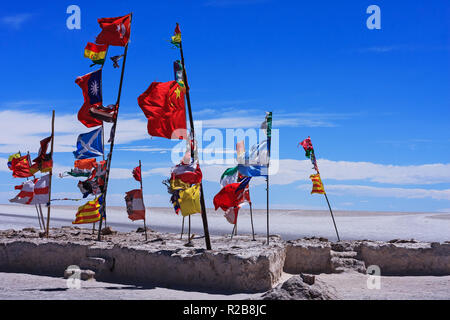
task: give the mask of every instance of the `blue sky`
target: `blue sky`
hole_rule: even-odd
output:
[[[312,168],[296,144],[311,135],[324,183],[333,208],[345,210],[417,211],[450,211],[450,155],[449,110],[450,60],[449,7],[447,1],[377,1],[313,2],[253,0],[205,0],[201,1],[83,1],[71,2],[29,1],[3,3],[0,15],[0,58],[3,63],[3,79],[0,91],[0,123],[3,129],[0,135],[0,203],[14,196],[13,186],[20,183],[5,166],[8,155],[19,150],[37,153],[39,140],[49,135],[51,109],[56,109],[55,171],[60,173],[74,164],[72,155],[78,134],[90,131],[76,121],[76,114],[83,102],[81,90],[74,82],[76,77],[94,70],[82,53],[87,42],[93,42],[100,31],[96,18],[118,16],[133,12],[132,33],[127,62],[119,117],[117,142],[112,165],[115,170],[109,188],[109,204],[124,205],[123,196],[128,189],[139,187],[129,172],[141,158],[145,175],[146,206],[170,206],[169,197],[161,181],[166,178],[172,165],[170,150],[177,142],[147,136],[145,118],[137,103],[137,97],[154,81],[173,80],[172,62],[180,56],[168,43],[176,22],[180,22],[195,121],[203,121],[204,129],[249,128],[258,128],[267,110],[273,111],[274,128],[279,129],[280,170],[271,180],[271,207],[276,208],[327,209],[323,196],[310,195]],[[207,205],[212,207],[212,198],[220,189],[218,179],[226,166],[204,164],[204,186]],[[108,60],[103,73],[103,100],[106,105],[115,102],[120,73]],[[56,195],[80,196],[75,179],[54,177],[53,190]],[[73,3],[81,8],[81,30],[68,30],[66,8]],[[381,8],[381,30],[368,30],[366,8],[373,3]],[[263,208],[266,202],[263,178],[252,180],[252,199],[257,207]],[[108,56],[122,53],[122,47],[112,47]]]

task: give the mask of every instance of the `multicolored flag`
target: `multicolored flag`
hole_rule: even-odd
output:
[[[7,165],[10,170],[12,170],[12,160],[15,159],[19,158],[21,157],[21,153],[19,152],[14,154],[13,154],[8,157],[8,160]]]
[[[218,194],[214,197],[213,201],[216,211],[219,207],[226,212],[230,207],[235,207],[240,205],[244,201],[244,197],[245,189],[247,188],[250,181],[251,177],[246,177],[239,183],[232,183],[227,185],[220,190]]]
[[[220,179],[220,183],[222,187],[224,187],[229,184],[234,183],[236,183],[238,178],[238,168],[237,166],[235,167],[229,168],[225,170]]]
[[[96,37],[96,43],[101,44],[116,46],[126,46],[129,40],[130,36],[131,14],[129,14],[121,17],[105,18],[98,19],[98,23],[102,29],[101,33]]]
[[[318,174],[314,174],[310,175],[310,179],[312,180],[313,186],[311,193],[311,194],[315,193],[320,194],[325,194],[325,192],[323,184],[321,180],[320,174],[316,173]]]
[[[89,159],[75,160],[74,167],[74,169],[70,169],[72,170],[66,173],[69,175],[75,177],[88,177],[90,176],[95,163],[96,163],[96,159],[94,158],[87,158]],[[64,177],[61,174],[60,177]]]
[[[180,28],[178,23],[176,23],[176,27],[174,31],[174,36],[171,37],[171,43],[177,47],[180,48],[181,42],[181,33]]]
[[[141,168],[142,167],[138,166],[133,169],[132,174],[136,181],[141,182],[142,180]]]
[[[13,158],[11,161],[11,168],[13,177],[20,178],[25,178],[33,176],[33,174],[30,170],[30,159],[29,155],[25,155],[18,158]]]
[[[181,87],[184,87],[183,67],[180,60],[176,60],[173,64],[174,70],[174,78]]]
[[[34,159],[33,158],[33,162],[39,162],[37,163],[44,161],[47,157],[47,152],[48,146],[51,141],[52,137],[50,136],[40,141],[40,148],[38,152],[38,156]]]
[[[102,121],[99,120],[93,117],[92,116],[89,111],[91,107],[98,106],[102,106],[102,69],[89,73],[76,79],[75,82],[82,90],[84,99],[84,103],[80,109],[78,113],[78,120],[82,123],[88,128],[97,126],[102,125]]]
[[[98,105],[94,105],[88,109],[91,117],[99,121],[107,122],[110,123],[114,122],[116,116],[117,106],[112,104],[109,105],[105,107],[105,106],[100,105],[96,104]]]
[[[138,189],[135,189],[128,192],[126,192],[125,200],[127,209],[128,217],[129,219],[133,221],[143,219],[145,219],[145,206],[143,200],[142,190]]]
[[[113,63],[113,67],[115,68],[119,68],[121,66],[118,63],[120,59],[122,59],[124,56],[124,54],[120,55],[117,55],[110,58]]]
[[[185,183],[190,184],[199,184],[202,180],[202,172],[199,165],[197,161],[192,161],[188,164],[181,163],[172,168],[171,173],[171,180],[180,180]]]
[[[78,136],[77,143],[77,150],[73,152],[76,159],[85,159],[104,155],[103,154],[103,137],[102,139],[103,131],[101,127],[87,133],[81,134]]]
[[[99,201],[99,197],[98,197],[93,200],[88,202],[82,206],[79,207],[77,212],[75,221],[72,222],[72,224],[77,224],[94,223],[100,221],[101,218],[100,209],[101,206]]]
[[[49,189],[50,175],[45,175],[38,179],[30,180],[25,182],[21,185],[14,188],[22,191],[18,194],[15,198],[8,200],[13,203],[30,204],[44,204],[48,203],[49,199]]]
[[[154,136],[162,137],[170,139],[187,139],[186,125],[185,94],[185,88],[181,87],[176,81],[170,81],[168,82],[153,82],[144,93],[139,96],[138,103],[148,120],[147,128],[149,135]]]
[[[84,57],[91,59],[93,63],[91,67],[95,65],[95,64],[102,65],[104,64],[107,51],[108,47],[108,45],[96,44],[89,42],[88,42],[84,50]]]
[[[313,151],[313,146],[310,137],[306,138],[306,139],[298,143],[300,144],[297,145],[301,145],[304,148],[305,152],[305,156],[308,158],[310,158],[311,154]]]

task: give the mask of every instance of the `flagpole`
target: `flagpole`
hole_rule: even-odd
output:
[[[182,222],[182,226],[180,239],[182,239],[182,238],[184,231],[184,221],[185,217],[183,215]]]
[[[114,146],[116,126],[117,124],[119,108],[122,89],[124,73],[127,55],[128,47],[128,43],[127,43],[124,50],[124,54],[120,80],[118,92],[118,97],[117,97],[115,114],[114,121],[113,125],[111,129],[111,136],[110,151],[108,155],[107,164],[106,174],[105,179],[105,187],[103,195],[103,211],[102,215],[106,216],[106,198],[110,172],[112,155]],[[103,217],[101,217],[99,222],[98,237],[98,241],[101,241],[101,230]],[[132,13],[130,13],[130,34],[131,36],[131,31]]]
[[[139,166],[141,175],[140,180],[140,186],[142,197],[143,199],[143,188],[142,175],[142,171],[141,160],[139,160]],[[145,237],[146,242],[147,240],[147,229],[146,225],[145,210],[145,205],[144,208],[144,223]]]
[[[250,207],[250,215],[251,219],[252,233],[252,239],[253,237],[252,241],[255,241],[254,227],[253,222],[252,208],[252,204],[251,202],[249,203]]]
[[[186,90],[186,96],[191,132],[194,139],[195,137],[194,124],[193,119],[190,98],[189,89],[185,64],[182,46],[182,41],[180,41],[180,51],[184,82]],[[206,207],[204,197],[202,182],[200,184],[200,196],[201,212],[204,231],[205,238],[205,242],[207,250],[211,250],[211,245],[206,212]],[[194,148],[191,148],[191,157],[194,158]]]
[[[333,213],[328,198],[326,194],[326,192],[324,192],[324,195],[327,202],[332,219],[337,236],[338,240],[339,242],[340,240],[340,239],[337,227],[335,221]],[[312,149],[312,155],[317,163],[317,158],[315,156],[314,149]],[[316,168],[317,173],[320,174],[318,169],[318,165],[317,164]],[[323,187],[323,183],[322,181],[322,185]]]
[[[269,171],[270,157],[271,137],[271,130],[272,112],[270,112],[270,124],[268,122],[266,130],[267,138],[268,158],[267,168],[266,189],[266,201],[267,221],[267,245],[269,245],[269,194]],[[268,115],[266,115],[266,121],[268,121],[267,118]],[[269,125],[270,125],[270,129],[269,130]]]
[[[49,192],[47,216],[46,236],[48,239],[49,235],[49,225],[50,221],[51,203],[51,188],[52,178],[53,164],[52,166],[49,173]],[[52,120],[51,139],[51,145],[50,158],[53,162],[54,141],[54,128],[55,112],[53,109],[52,114]]]

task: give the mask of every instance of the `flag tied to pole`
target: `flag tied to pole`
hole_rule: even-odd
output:
[[[318,174],[314,174],[310,175],[310,178],[313,184],[313,188],[312,189],[311,194],[315,193],[320,194],[325,194],[325,192],[323,184],[321,180],[320,174],[316,173]]]
[[[239,207],[245,202],[250,202],[248,188],[251,177],[245,177],[241,182],[237,183],[232,183],[227,185],[220,190],[218,194],[214,197],[213,202],[216,211],[219,207],[225,212],[225,216],[229,222],[234,224],[236,220],[237,215]],[[234,219],[229,219],[231,218],[233,213],[234,215]],[[230,211],[231,208],[234,211]]]
[[[131,18],[131,14],[120,17],[106,18],[102,18],[98,19],[98,23],[102,29],[101,33],[96,37],[96,43],[101,44],[116,46],[126,46],[129,40],[130,36]]]
[[[15,157],[11,159],[11,168],[13,177],[20,178],[24,178],[33,176],[33,175],[30,171],[30,163],[31,161],[29,155],[24,155],[26,156]]]
[[[75,83],[79,85],[83,92],[84,102],[78,113],[78,120],[84,125],[89,128],[97,126],[102,125],[102,121],[95,118],[90,114],[89,110],[91,107],[100,106],[102,105],[102,69],[98,70],[76,78]]]
[[[142,167],[138,166],[133,169],[132,174],[136,181],[141,182],[142,180],[141,168]]]
[[[143,200],[142,190],[138,189],[135,189],[128,192],[126,192],[125,200],[127,209],[128,217],[129,219],[133,221],[138,220],[145,219],[145,206]]]
[[[8,200],[12,203],[29,204],[47,204],[49,201],[49,188],[50,176],[51,175],[47,174],[38,179],[30,180],[26,181],[21,185],[14,188],[20,190],[21,190],[15,198]]]
[[[90,42],[88,42],[85,48],[84,53],[84,57],[91,59],[93,63],[91,67],[95,65],[95,64],[102,65],[104,64],[107,50],[108,49],[108,45],[95,44]]]
[[[8,160],[7,165],[10,170],[12,170],[13,166],[12,168],[12,160],[15,159],[19,158],[21,157],[21,153],[19,152],[14,154],[13,154],[8,157]]]
[[[73,152],[76,159],[85,159],[104,155],[103,154],[103,148],[102,139],[103,131],[101,127],[87,133],[81,134],[78,136],[77,143],[77,150]]]
[[[176,28],[175,26],[174,34],[171,38],[171,43],[177,47],[180,48],[181,42],[181,33],[180,28],[178,23],[176,23]]]
[[[154,82],[149,86],[147,90],[138,97],[138,103],[148,120],[147,128],[149,135],[154,136],[162,137],[170,139],[187,139],[187,134],[185,102],[184,96],[185,94],[185,88],[181,87],[176,81],[171,81],[167,82]]]
[[[77,212],[75,221],[72,222],[72,224],[77,224],[94,223],[100,221],[101,217],[100,209],[101,205],[100,201],[99,200],[100,197],[98,197],[93,200],[89,201],[85,204],[79,207]]]

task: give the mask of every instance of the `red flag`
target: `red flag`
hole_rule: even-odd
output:
[[[40,148],[38,154],[38,156],[32,161],[39,163],[45,160],[46,160],[46,154],[48,146],[52,138],[51,136],[40,141]]]
[[[130,34],[131,15],[130,14],[120,17],[108,18],[104,18],[98,19],[98,23],[102,29],[101,33],[97,36],[96,41],[97,44],[105,44],[115,46],[126,46],[129,40]]]
[[[33,176],[33,175],[30,171],[30,162],[29,155],[26,155],[21,157],[12,159],[11,170],[13,171],[12,176],[18,178],[24,178]]]
[[[175,81],[167,82],[153,82],[145,92],[138,97],[138,103],[148,120],[148,133],[152,136],[164,137],[170,139],[187,139],[186,128],[186,116],[184,95],[186,90]]]
[[[78,120],[82,123],[88,128],[97,126],[102,125],[102,121],[95,118],[90,114],[89,109],[94,106],[102,106],[102,90],[101,81],[102,69],[98,70],[77,78],[75,81],[80,87],[82,90],[84,99],[84,103],[78,113]]]
[[[133,176],[136,180],[136,181],[141,182],[142,180],[141,172],[141,168],[140,166],[136,166],[138,167],[134,168],[132,172]]]

